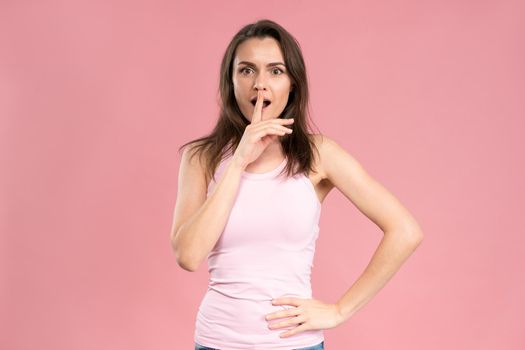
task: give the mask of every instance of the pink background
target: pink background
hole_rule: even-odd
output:
[[[178,267],[169,240],[173,208],[176,199],[180,144],[209,132],[217,118],[217,89],[220,59],[230,39],[241,26],[261,18],[275,19],[293,34],[301,44],[310,80],[313,120],[323,133],[335,139],[404,203],[420,222],[426,237],[423,243],[375,298],[342,326],[325,331],[327,349],[525,349],[525,295],[523,207],[524,185],[525,6],[520,1],[261,1],[24,1],[0,2],[0,158],[1,163],[0,224],[0,348],[9,350],[36,349],[192,349],[195,313],[207,286],[207,265],[192,274]],[[312,284],[315,298],[335,303],[365,268],[383,233],[335,189],[324,202]]]

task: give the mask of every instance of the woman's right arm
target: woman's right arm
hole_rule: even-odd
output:
[[[262,109],[264,97],[262,91],[258,89],[258,95],[251,123],[247,125],[237,148],[224,169],[211,194],[207,198],[207,183],[205,175],[205,164],[198,155],[194,157],[189,157],[190,147],[185,148],[180,165],[178,191],[171,234],[171,243],[179,265],[186,270],[195,271],[213,248],[223,231],[234,203],[242,174],[247,165],[257,159],[270,143],[277,142],[279,137],[289,134],[293,130],[283,125],[291,125],[294,121],[290,119],[274,118],[262,121]]]
[[[205,259],[216,243],[224,229],[233,205],[244,166],[233,156],[226,165],[211,194],[206,198],[207,187],[204,166],[199,160],[197,155],[190,161],[187,147],[183,153],[180,166],[177,201],[174,212],[174,219],[171,234],[171,243],[178,263],[184,270],[195,271]]]

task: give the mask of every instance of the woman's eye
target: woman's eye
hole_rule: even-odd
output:
[[[246,75],[252,71],[252,69],[248,67],[243,67],[245,68],[240,69],[240,73],[244,75]],[[278,68],[274,68],[272,71],[272,74],[273,72],[275,76],[276,75],[280,75],[285,73],[284,72],[282,69]],[[279,72],[277,73],[274,72]]]

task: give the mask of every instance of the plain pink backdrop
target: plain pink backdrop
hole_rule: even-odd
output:
[[[335,139],[413,212],[426,234],[423,243],[375,298],[342,326],[325,331],[327,350],[338,349],[525,349],[525,295],[523,210],[525,169],[524,115],[525,85],[525,7],[523,1],[210,1],[2,1],[0,5],[0,211],[0,348],[12,350],[49,349],[59,350],[118,349],[192,349],[195,313],[208,284],[207,264],[192,274],[178,267],[169,240],[173,208],[176,200],[180,144],[210,132],[218,116],[217,91],[220,60],[231,37],[244,25],[265,17],[276,21],[290,31],[301,43],[310,81],[312,117],[321,132]],[[364,270],[383,233],[335,188],[324,203],[312,281],[314,296],[326,302],[336,302]]]

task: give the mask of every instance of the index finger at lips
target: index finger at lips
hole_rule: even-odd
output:
[[[252,124],[256,122],[257,122],[261,121],[262,117],[262,111],[263,99],[263,94],[261,90],[258,91],[257,100],[255,106],[254,112],[252,118]]]

